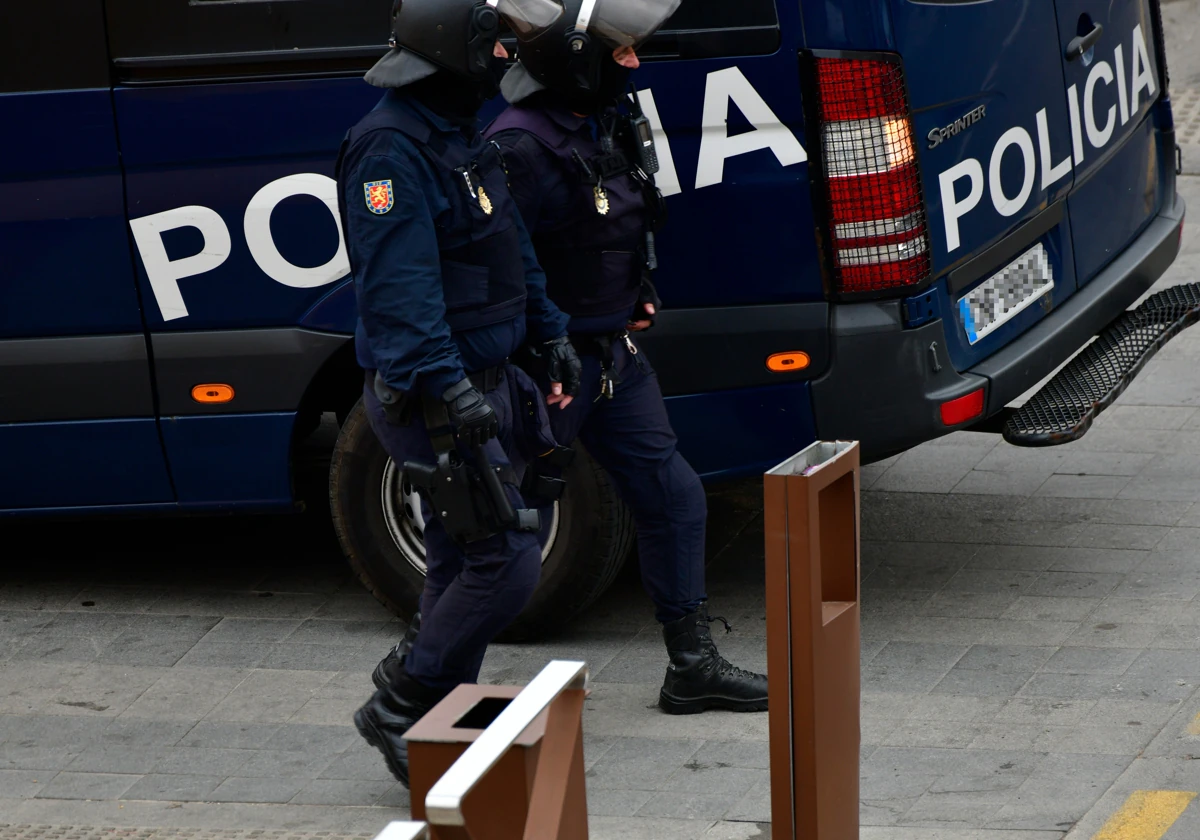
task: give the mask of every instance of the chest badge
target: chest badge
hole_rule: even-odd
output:
[[[490,198],[485,191],[481,183],[476,189],[477,197],[480,207],[485,214],[490,216],[493,212],[493,204]]]
[[[595,206],[597,213],[603,216],[608,214],[610,209],[610,205],[607,191],[600,185],[596,185],[593,189]]]
[[[394,196],[391,179],[382,181],[364,183],[364,189],[367,207],[374,214],[381,215],[390,211],[394,205]]]

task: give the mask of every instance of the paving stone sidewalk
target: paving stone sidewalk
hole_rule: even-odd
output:
[[[864,470],[862,838],[878,840],[1087,840],[1139,790],[1200,792],[1200,377],[1200,329],[1176,338],[1080,443],[1052,450],[1018,450],[980,434],[957,434]],[[0,523],[0,840],[62,836],[67,825],[82,839],[115,836],[96,827],[139,828],[147,840],[185,835],[201,840],[260,837],[371,837],[384,823],[407,815],[409,799],[350,726],[350,713],[370,692],[369,669],[405,629],[357,586],[343,564],[318,503],[312,513],[292,518]],[[653,706],[665,663],[658,628],[631,568],[611,593],[564,636],[534,645],[496,645],[485,662],[485,682],[523,683],[553,657],[586,658],[596,679],[585,713],[589,801],[594,838],[749,838],[770,836],[765,715],[664,716]],[[723,653],[743,667],[765,668],[760,491],[752,481],[711,490],[711,605],[737,628],[719,640]],[[1200,274],[1200,242],[1189,232],[1184,254],[1163,283],[1189,282]],[[1190,800],[1163,838],[1185,840],[1200,836],[1200,807]],[[1200,179],[1182,179],[1192,208],[1200,208]],[[319,501],[321,463],[306,478]]]

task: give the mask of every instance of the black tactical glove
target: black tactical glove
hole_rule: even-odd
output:
[[[551,382],[562,384],[564,394],[575,397],[580,391],[582,372],[582,364],[568,335],[545,342],[546,351],[547,375]]]
[[[471,382],[469,378],[465,378],[458,383],[445,391],[441,397],[447,406],[448,416],[458,438],[465,444],[469,446],[481,445],[498,436],[499,431],[497,416],[483,394]]]
[[[654,325],[656,315],[662,308],[662,303],[659,297],[654,284],[648,276],[642,279],[634,314],[630,320],[632,324],[641,321],[649,321],[650,326],[643,329],[648,329]],[[647,311],[646,305],[654,306],[654,314]]]

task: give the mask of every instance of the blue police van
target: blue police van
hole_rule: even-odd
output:
[[[641,100],[655,131],[670,219],[660,237],[658,286],[668,310],[642,343],[657,367],[683,453],[707,480],[757,474],[819,437],[860,439],[867,457],[883,457],[960,428],[1014,427],[1007,407],[1122,316],[1174,260],[1185,208],[1175,189],[1177,161],[1158,0],[686,0],[674,18],[642,49]],[[424,572],[420,509],[403,475],[372,438],[358,405],[362,382],[350,345],[356,310],[331,174],[341,137],[380,97],[360,76],[384,51],[390,0],[69,0],[7,9],[0,47],[0,514],[291,510],[295,446],[332,414],[341,429],[329,476],[333,518],[347,555],[367,587],[402,615],[414,611]],[[601,471],[578,457],[567,494],[545,526],[544,581],[524,619],[530,628],[566,620],[610,584],[631,546],[631,523]]]

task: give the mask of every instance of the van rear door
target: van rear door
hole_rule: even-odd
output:
[[[1080,286],[1090,280],[1150,222],[1162,203],[1160,168],[1175,162],[1162,160],[1149,111],[1163,92],[1153,4],[1159,0],[1125,0],[1116,3],[1093,0],[1055,0],[1069,107],[1073,148],[1074,186],[1068,204],[1075,237],[1074,249]]]
[[[947,349],[956,370],[967,369],[1013,340],[1075,291],[1075,266],[1065,199],[1074,183],[1069,115],[1055,7],[1051,2],[922,3],[892,0],[894,43],[904,62],[928,217],[933,285],[945,321]],[[1042,280],[1012,284],[996,274],[1019,258],[1033,260]],[[976,323],[972,314],[989,309],[992,316]],[[990,303],[1010,300],[1021,297],[1016,306],[997,307]]]

